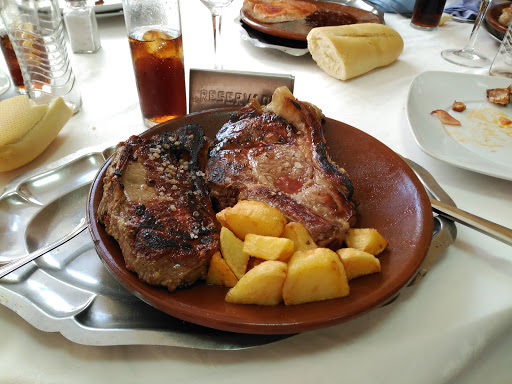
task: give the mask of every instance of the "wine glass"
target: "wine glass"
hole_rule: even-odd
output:
[[[210,11],[212,15],[213,30],[214,50],[214,69],[222,69],[223,64],[222,63],[221,55],[219,53],[219,49],[220,45],[218,44],[221,37],[221,23],[222,19],[221,10],[230,4],[234,0],[200,0]]]
[[[446,60],[452,63],[463,66],[476,68],[483,67],[490,64],[490,60],[484,56],[476,52],[474,48],[475,41],[480,27],[488,8],[490,4],[490,0],[482,0],[479,7],[479,11],[476,19],[467,45],[461,49],[449,49],[441,52],[441,56]]]

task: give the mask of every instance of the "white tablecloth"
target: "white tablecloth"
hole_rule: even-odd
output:
[[[201,383],[322,382],[369,383],[512,383],[512,248],[463,226],[458,225],[458,239],[441,256],[421,283],[409,288],[392,304],[340,325],[298,335],[266,346],[241,351],[206,351],[173,347],[139,346],[92,347],[75,344],[57,333],[45,333],[32,327],[11,310],[0,305],[0,383],[89,383],[110,381],[131,383],[150,382]],[[404,52],[395,64],[346,82],[334,80],[317,67],[310,55],[294,57],[276,50],[260,49],[239,38],[238,26],[233,22],[243,1],[237,0],[226,10],[223,26],[224,69],[291,74],[295,76],[295,96],[319,106],[327,116],[354,126],[372,135],[394,150],[426,167],[461,208],[508,227],[512,227],[512,182],[490,177],[455,167],[425,155],[415,142],[405,114],[405,103],[409,86],[413,78],[421,72],[432,70],[486,74],[488,69],[470,69],[449,64],[439,56],[443,48],[461,47],[467,42],[472,25],[453,21],[434,32],[422,32],[409,27],[409,20],[397,15],[386,14],[386,23],[401,34],[405,42]],[[85,147],[101,144],[113,144],[143,130],[123,16],[99,17],[102,49],[94,55],[71,55],[73,67],[78,79],[84,103],[82,111],[71,119],[48,149],[32,163],[15,171],[0,174],[0,190],[14,177],[38,166],[54,161]],[[186,68],[211,68],[211,20],[207,9],[197,0],[182,1],[182,16]],[[495,56],[499,43],[483,28],[476,42],[477,49],[490,57]]]

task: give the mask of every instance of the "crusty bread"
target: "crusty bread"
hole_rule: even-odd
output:
[[[52,100],[49,105],[37,105],[25,95],[21,95],[0,102],[0,172],[10,171],[26,164],[34,159],[45,150],[58,134],[74,112],[67,106],[61,97]]]
[[[402,38],[393,28],[380,24],[364,23],[339,26],[321,27],[312,29],[307,37],[309,51],[319,67],[332,77],[342,80],[346,80],[366,73],[376,68],[388,65],[396,60],[403,51],[404,44]]]

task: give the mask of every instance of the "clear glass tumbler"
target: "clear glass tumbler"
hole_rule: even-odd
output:
[[[18,60],[14,51],[14,49],[10,41],[5,25],[4,25],[1,16],[0,19],[0,48],[4,56],[10,75],[12,82],[15,87],[16,91],[21,94],[26,94],[24,82]]]
[[[0,13],[8,32],[9,37],[19,62],[28,96],[37,103],[47,103],[55,97],[62,97],[68,106],[76,113],[81,109],[82,99],[77,87],[75,76],[72,70],[64,37],[64,30],[61,13],[57,0],[0,0]]]
[[[491,64],[489,72],[490,75],[495,76],[505,77],[512,78],[512,22],[511,22],[502,41],[497,53]]]
[[[145,125],[150,127],[185,114],[187,110],[184,61],[179,0],[123,0],[123,9],[129,42],[141,109]]]
[[[416,0],[411,20],[411,26],[414,28],[427,31],[433,31],[437,29],[445,6],[446,0]]]

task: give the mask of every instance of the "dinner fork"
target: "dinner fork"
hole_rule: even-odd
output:
[[[512,229],[505,227],[482,218],[457,208],[453,201],[439,185],[432,175],[426,170],[418,164],[409,159],[403,158],[406,163],[408,164],[418,177],[429,194],[432,208],[434,212],[453,221],[460,223],[487,235],[508,245],[512,245]],[[439,202],[440,199],[449,203]]]
[[[31,261],[47,253],[61,245],[70,240],[79,234],[88,227],[86,219],[82,218],[77,226],[70,232],[61,238],[29,254],[16,259],[10,262],[4,263],[2,266],[0,263],[0,279],[19,268],[25,265]]]

